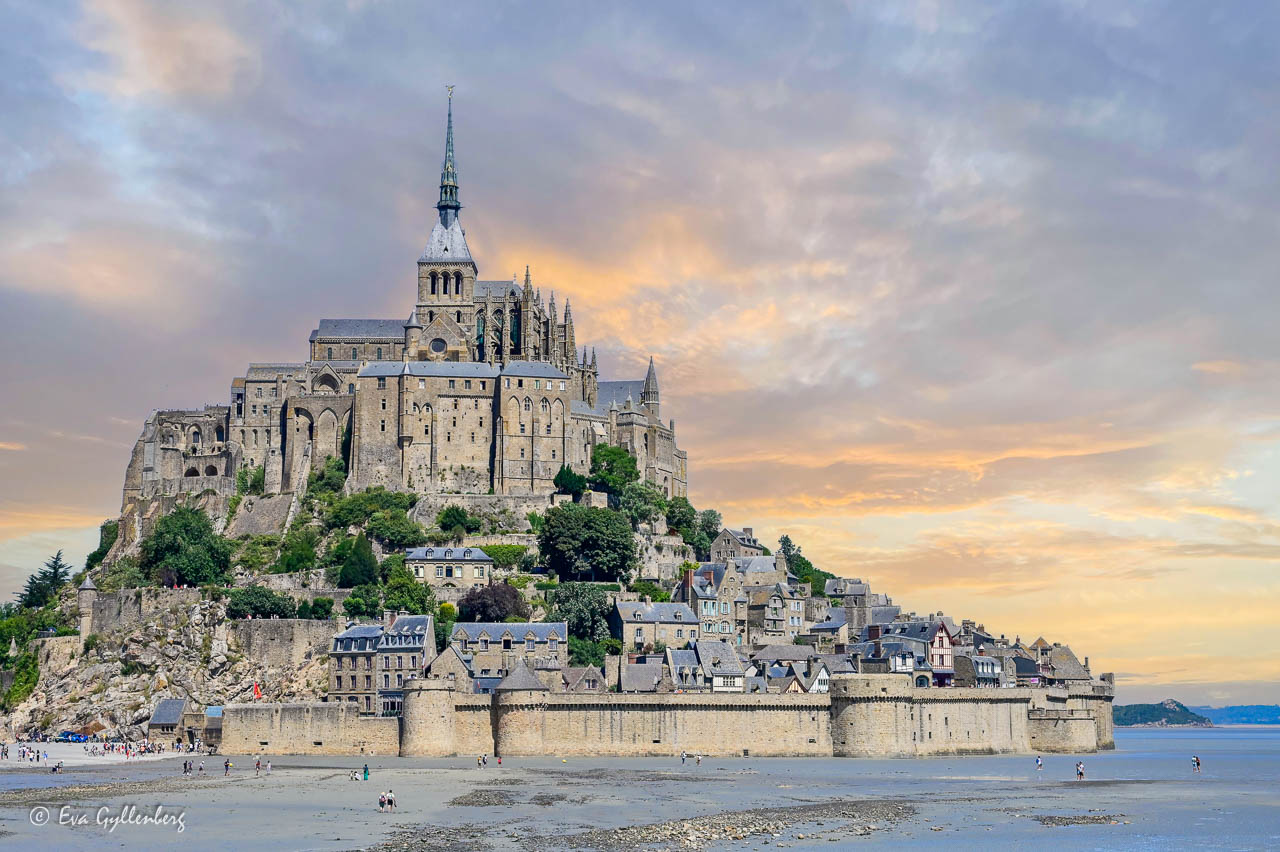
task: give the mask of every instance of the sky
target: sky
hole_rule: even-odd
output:
[[[908,610],[972,618],[999,634],[1066,642],[1098,672],[1115,671],[1121,701],[1280,702],[1280,657],[1266,640],[1280,611],[1280,359],[1278,259],[1280,7],[1264,3],[665,3],[167,2],[0,2],[0,359],[0,598],[59,547],[78,563],[95,544],[97,524],[118,512],[126,458],[150,410],[227,402],[230,382],[251,361],[300,360],[319,317],[404,317],[414,302],[417,257],[435,220],[447,84],[453,85],[462,220],[482,278],[501,279],[530,267],[536,286],[572,301],[578,340],[597,347],[603,378],[641,378],[650,354],[658,363],[663,407],[690,459],[690,498],[772,543],[787,532],[822,569],[867,580]]]

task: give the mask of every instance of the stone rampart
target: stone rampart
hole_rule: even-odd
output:
[[[246,657],[266,666],[296,667],[312,659],[326,655],[332,636],[341,629],[338,622],[302,619],[247,619],[230,622],[230,639]]]
[[[90,633],[105,633],[120,629],[148,620],[155,613],[165,611],[174,607],[188,608],[198,603],[202,596],[199,589],[191,588],[174,589],[164,588],[141,587],[134,589],[125,589],[114,592],[98,592],[93,600]]]
[[[1098,743],[1094,717],[1091,711],[1053,710],[1030,710],[1027,721],[1028,739],[1032,751],[1048,753],[1083,753],[1096,751]]]
[[[224,706],[221,751],[227,754],[395,755],[399,753],[399,719],[392,717],[362,716],[354,705],[343,702],[318,703],[238,704]]]

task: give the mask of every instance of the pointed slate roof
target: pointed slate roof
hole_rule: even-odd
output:
[[[495,692],[524,691],[548,691],[546,686],[542,682],[528,667],[523,659],[519,659],[513,669],[495,688]]]
[[[86,574],[85,578],[78,588],[80,590],[98,590],[91,577]]]

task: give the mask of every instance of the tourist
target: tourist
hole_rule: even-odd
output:
[[[1201,760],[1197,755],[1193,755],[1192,760],[1194,773],[1200,773],[1201,769]]]
[[[1043,762],[1041,757],[1037,755],[1035,762],[1037,771],[1043,770]]]
[[[224,760],[224,777],[229,777],[229,771],[232,765],[229,759]]]
[[[687,751],[682,751],[680,757],[682,765],[686,764],[687,755]]]
[[[378,802],[378,808],[380,813],[386,812],[387,802],[387,794],[384,792],[380,794]]]
[[[255,759],[255,777],[261,777],[261,758],[259,757]]]
[[[700,766],[702,757],[700,753],[699,753],[695,755],[695,762],[696,766]]]
[[[386,795],[388,808],[390,812],[394,812],[396,805],[395,798],[393,790],[389,789]]]
[[[482,764],[483,766],[487,766],[487,753],[482,755]]]
[[[501,756],[497,756],[496,759],[498,767],[502,765],[502,760]]]
[[[270,777],[272,771],[271,764],[269,758],[266,764],[266,774]]]
[[[205,762],[202,760],[199,764],[199,777],[203,777],[205,773]]]
[[[367,782],[369,779],[369,769],[367,763],[363,767],[363,780]]]

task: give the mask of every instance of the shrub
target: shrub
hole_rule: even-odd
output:
[[[297,605],[296,613],[296,617],[300,619],[312,619],[312,607],[310,601],[304,600]]]
[[[101,563],[118,538],[119,524],[118,520],[106,520],[100,526],[100,535],[99,546],[86,558],[85,570],[90,571]]]
[[[638,581],[630,585],[629,590],[643,597],[649,597],[652,602],[666,602],[670,601],[670,595],[656,584],[650,581]]]
[[[392,508],[378,511],[370,516],[367,526],[369,534],[386,545],[397,548],[415,547],[426,543],[427,537],[422,527],[410,519],[404,510]]]
[[[100,643],[100,638],[98,634],[94,633],[85,636],[83,648],[85,653],[88,653],[95,649]]]
[[[587,487],[587,478],[573,471],[566,465],[562,465],[554,478],[553,483],[559,493],[573,496],[575,500],[579,499]]]
[[[241,588],[233,588],[228,591],[227,617],[232,619],[277,617],[282,618],[292,618],[296,616],[297,608],[292,597],[258,586],[250,586]]]
[[[542,581],[534,584],[536,590],[541,591],[545,591],[558,588],[558,583],[554,581]]]
[[[325,597],[317,597],[311,603],[311,618],[314,620],[329,620],[332,616],[334,602],[333,598]]]
[[[442,530],[451,532],[460,527],[466,533],[476,533],[483,527],[483,519],[470,515],[462,506],[451,504],[441,509],[436,518],[437,526]]]
[[[527,548],[522,545],[486,545],[479,548],[487,555],[494,560],[495,567],[499,568],[508,569],[518,566],[527,552]]]
[[[28,698],[35,689],[39,679],[39,669],[37,656],[33,653],[26,653],[19,656],[14,666],[14,678],[9,688],[4,694],[0,702],[5,710],[11,710]]]
[[[405,512],[412,507],[416,499],[413,495],[387,491],[383,488],[377,487],[337,500],[327,513],[326,524],[331,529],[365,525],[375,512],[396,509]]]
[[[358,586],[378,583],[380,579],[379,568],[367,537],[362,532],[354,541],[340,572],[338,585],[343,588],[354,588]]]
[[[538,538],[540,551],[546,566],[558,576],[585,580],[626,581],[636,561],[636,547],[631,525],[625,517],[615,511],[576,504],[566,504],[549,509]]]
[[[471,622],[500,622],[512,619],[519,621],[527,620],[531,614],[531,608],[517,589],[504,583],[496,585],[472,587],[459,601],[459,620]]]
[[[152,532],[141,544],[140,569],[161,585],[180,584],[195,586],[213,583],[225,584],[229,579],[232,544],[216,534],[207,515],[198,509],[180,506],[170,514],[160,519]]]
[[[342,459],[329,456],[325,459],[322,469],[311,473],[308,478],[307,494],[314,497],[323,495],[340,493],[345,484],[346,476],[346,467]]]
[[[382,609],[380,588],[372,583],[353,588],[352,595],[344,601],[343,608],[349,617],[366,617],[375,618],[380,615]]]
[[[257,574],[261,572],[274,562],[280,545],[280,539],[274,535],[259,535],[242,540],[237,546],[233,561],[241,566],[250,573]]]

